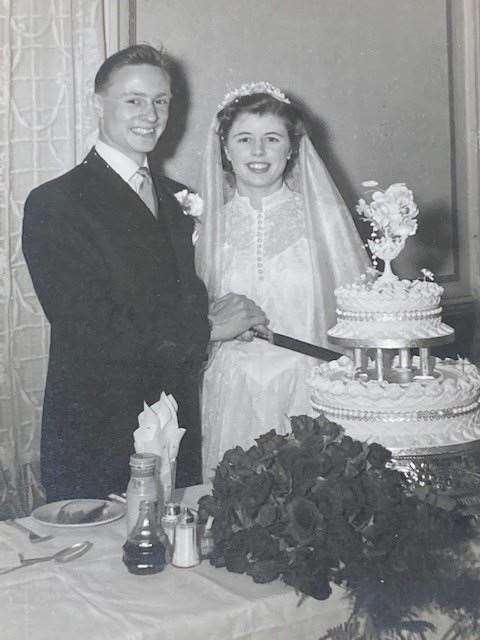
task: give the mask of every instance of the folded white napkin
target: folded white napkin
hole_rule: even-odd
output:
[[[159,401],[150,406],[144,403],[144,409],[138,416],[139,427],[134,432],[135,449],[137,453],[149,453],[157,455],[157,473],[159,477],[163,495],[160,499],[169,501],[174,486],[172,486],[176,458],[180,442],[186,430],[178,427],[177,411],[178,406],[173,396],[162,392]]]

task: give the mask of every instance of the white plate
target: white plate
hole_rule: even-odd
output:
[[[125,505],[108,500],[92,499],[77,499],[73,500],[65,500],[46,504],[37,508],[32,512],[31,517],[41,523],[49,526],[75,528],[96,526],[112,522],[124,516],[126,511]],[[76,510],[89,511],[105,503],[105,507],[100,517],[94,521],[81,523],[62,523],[57,521],[57,517],[60,510],[63,506],[70,503],[71,505],[71,513]]]

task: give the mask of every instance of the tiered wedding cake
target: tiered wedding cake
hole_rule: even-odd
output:
[[[480,438],[480,374],[476,367],[465,360],[440,359],[430,356],[430,348],[453,340],[453,329],[442,323],[440,301],[444,289],[432,281],[434,275],[423,269],[424,279],[412,281],[398,279],[391,271],[390,262],[403,248],[407,237],[416,233],[418,211],[411,192],[403,184],[396,184],[383,191],[374,191],[370,205],[361,200],[357,210],[372,226],[372,239],[368,241],[376,264],[378,256],[386,263],[383,276],[373,269],[356,282],[335,290],[337,302],[337,324],[329,332],[330,341],[353,349],[354,359],[344,357],[316,368],[313,377],[313,407],[344,426],[348,434],[357,439],[379,442],[391,450],[396,457],[419,456],[453,452],[468,448]],[[411,349],[419,348],[419,356],[412,357]]]

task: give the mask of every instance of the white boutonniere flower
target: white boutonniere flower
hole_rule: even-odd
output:
[[[185,215],[189,215],[196,218],[202,215],[203,207],[203,201],[201,197],[197,194],[185,189],[176,193],[175,192],[175,197],[181,206]]]
[[[176,193],[175,192],[175,197],[182,208],[185,215],[193,216],[194,220],[194,229],[192,235],[192,244],[195,245],[198,240],[200,231],[200,219],[203,209],[203,199],[197,194],[185,189]]]

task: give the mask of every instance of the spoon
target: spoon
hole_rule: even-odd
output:
[[[1,571],[0,572],[1,576],[25,567],[42,562],[53,560],[59,563],[65,563],[78,558],[88,552],[93,545],[93,543],[89,541],[82,542],[76,543],[70,546],[60,550],[52,555],[24,559],[23,554],[19,554],[20,565]]]

